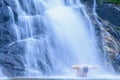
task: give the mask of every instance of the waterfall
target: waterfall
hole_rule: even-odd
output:
[[[80,0],[67,0],[65,3],[65,0],[15,0],[17,13],[18,14],[17,19],[17,20],[14,19],[14,15],[13,12],[9,6],[9,11],[12,17],[13,28],[16,35],[16,41],[10,44],[11,45],[12,45],[17,42],[25,42],[25,47],[24,64],[25,68],[24,75],[26,77],[36,77],[57,76],[68,76],[75,75],[75,71],[70,67],[75,64],[81,65],[85,65],[98,66],[98,69],[89,72],[88,77],[89,75],[89,77],[107,73],[105,69],[104,69],[102,65],[103,65],[100,59],[97,44],[95,37],[95,33],[94,26],[91,21],[89,16],[87,14],[86,7],[82,4]]]
[[[30,76],[28,77],[34,76],[51,75],[49,74],[56,75],[69,75],[67,74],[72,73],[71,66],[75,64],[84,65],[96,65],[101,66],[101,65],[96,47],[95,37],[94,32],[94,26],[93,26],[85,9],[85,6],[81,4],[80,0],[76,0],[76,2],[73,0],[68,1],[70,5],[68,6],[65,5],[64,0],[55,0],[57,1],[49,0],[44,1],[42,0],[29,0],[21,1],[15,0],[15,1],[17,5],[18,15],[18,19],[17,24],[15,24],[14,29],[16,33],[17,41],[24,40],[26,43],[25,52],[25,76]],[[99,69],[100,72],[103,69]],[[15,23],[14,20],[12,21]],[[78,10],[80,9],[81,11]]]
[[[101,63],[99,59],[99,54],[96,47],[97,47],[95,40],[94,27],[91,22],[88,15],[86,13],[85,6],[80,3],[82,2],[79,1],[75,3],[72,2],[72,0],[70,0],[70,6],[60,5],[50,8],[46,11],[45,10],[45,14],[49,19],[50,20],[53,27],[52,27],[54,31],[56,43],[55,43],[57,47],[58,48],[54,49],[54,52],[57,52],[56,55],[59,56],[58,59],[60,59],[67,68],[71,68],[69,67],[73,64],[85,65],[83,64],[90,65],[96,65],[100,66],[100,67],[96,73],[104,72],[104,69],[102,69]],[[81,10],[79,13],[79,9]],[[63,56],[64,54],[64,58]],[[92,75],[92,72],[91,73]]]

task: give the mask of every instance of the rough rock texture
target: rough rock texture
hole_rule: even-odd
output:
[[[110,63],[114,68],[116,72],[120,72],[120,5],[107,3],[106,2],[101,4],[101,2],[100,4],[98,0],[97,2],[96,11],[98,15],[97,20],[98,18],[98,21],[103,25],[101,25],[95,20],[95,16],[94,18],[92,7],[93,9],[93,0],[92,1],[90,0],[80,0],[85,4],[86,4],[87,9],[88,13],[90,16],[92,21],[95,26],[96,38],[101,51],[102,51],[102,54],[99,54],[102,56],[101,59],[105,59],[107,60],[102,60],[106,63],[105,64],[107,63],[105,62]],[[103,57],[105,58],[102,58]]]
[[[11,43],[11,44],[7,46],[3,49],[0,51],[0,63],[1,69],[3,74],[10,77],[22,76],[24,72],[24,68],[25,70],[24,65],[24,60],[25,62],[24,58],[25,52],[24,51],[25,47],[23,46],[25,46],[25,42],[14,42],[16,43]]]
[[[104,27],[100,27],[100,31],[102,36],[102,40],[103,42],[101,47],[104,48],[104,52],[106,56],[107,61],[113,65],[114,69],[118,72],[119,72],[119,68],[120,64],[118,61],[119,61],[119,56],[118,58],[120,50],[120,49],[119,45],[120,47],[119,33],[118,35],[117,31],[120,31],[120,30],[118,30],[116,26],[114,26],[110,23],[109,22],[102,19],[101,18],[101,23],[102,23]]]
[[[93,5],[93,2],[95,1],[91,0],[81,0],[81,2],[90,7],[94,6]]]
[[[23,52],[19,52],[24,50],[21,50],[21,46],[15,43],[15,44],[10,46],[8,45],[12,44],[12,42],[16,41],[16,36],[14,32],[15,32],[13,28],[13,24],[12,17],[10,14],[10,12],[9,8],[11,7],[13,11],[15,8],[13,3],[12,1],[14,0],[0,0],[0,66],[3,73],[4,74],[7,76],[11,77],[19,75],[19,76],[23,74],[21,72],[20,74],[20,70],[22,72],[24,69],[24,67],[20,60],[23,60],[21,59]]]
[[[108,62],[112,64],[116,72],[120,72],[120,61],[119,63],[120,59],[120,55],[119,57],[120,53],[120,7],[119,5],[104,3],[103,4],[99,4],[96,11],[97,11],[99,17],[99,21],[102,23],[103,27],[101,26],[99,26],[99,31],[102,37],[103,41],[102,43],[104,44],[100,45],[100,46],[104,48],[104,53],[106,54],[106,58]],[[98,42],[100,42],[99,39]]]
[[[102,3],[104,4],[98,5],[97,12],[100,18],[101,17],[103,19],[108,21],[112,24],[116,26],[120,26],[120,7],[114,4]]]
[[[11,16],[10,16],[8,7],[6,3],[5,4],[4,0],[0,0],[0,49],[7,45],[8,44],[14,41],[15,41],[16,37],[15,39],[15,34],[12,33],[15,33],[11,31],[13,30],[12,23]]]
[[[25,71],[25,57],[24,59],[25,55],[25,48],[26,42],[27,40],[25,39],[29,37],[26,37],[26,34],[23,34],[27,31],[23,28],[23,30],[21,35],[22,40],[17,41],[17,37],[14,26],[14,24],[18,25],[19,26],[15,26],[15,27],[19,27],[17,28],[19,29],[23,27],[27,27],[25,25],[28,20],[24,21],[24,20],[20,22],[18,13],[19,11],[18,12],[18,7],[15,1],[16,0],[0,0],[0,68],[3,74],[10,77],[23,76]],[[38,9],[34,7],[33,8],[33,3],[30,4],[32,5],[28,6],[34,10],[30,10],[32,12],[28,12],[29,10],[27,9],[26,8],[26,4],[23,2],[28,0],[23,0],[23,1],[21,0],[21,4],[23,5],[22,7],[29,15],[30,17],[34,17],[36,18],[32,18],[35,20],[33,20],[34,32],[33,34],[36,39],[38,38],[36,37],[44,33],[45,27],[43,26],[50,26],[44,24],[45,20],[43,20],[43,18],[41,16],[37,17],[34,16],[38,15],[38,13],[42,15],[43,11],[42,12],[43,8],[41,8],[41,10],[40,12],[36,12],[35,9]],[[43,64],[39,61],[38,60],[40,66],[41,65]],[[43,7],[43,5],[44,4],[40,3],[41,6],[40,7]],[[39,68],[44,68],[43,66]],[[38,29],[39,28],[41,29]]]

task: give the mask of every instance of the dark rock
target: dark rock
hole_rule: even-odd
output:
[[[2,50],[0,52],[0,66],[1,66],[3,70],[2,70],[5,75],[11,77],[19,76],[23,76],[24,74],[23,75],[25,68],[25,64],[24,66],[25,59],[24,61],[25,57],[24,59],[25,55],[25,51],[24,53],[25,49],[24,51],[25,47],[25,42],[23,41],[19,41],[21,42],[16,42],[12,43],[7,46]]]
[[[4,1],[2,0],[0,0],[0,6],[1,8],[4,4]]]
[[[88,6],[92,8],[93,6],[94,0],[81,0],[81,2]]]
[[[15,0],[4,0],[4,1],[6,5],[11,7],[12,9],[16,9],[17,6],[16,5]]]
[[[7,7],[8,6],[2,6],[0,9],[0,23],[4,23],[8,21],[9,21],[10,17],[9,13],[7,12],[9,11]]]
[[[12,27],[11,26],[1,25],[0,26],[0,49],[4,47],[10,43],[16,40],[16,37],[14,33],[13,35],[13,31],[12,33],[13,30],[11,30]]]
[[[16,22],[18,19],[18,12],[17,14],[18,10],[17,12],[17,6],[15,2],[15,0],[4,0],[5,4],[11,8],[14,14],[14,18]]]
[[[103,19],[107,20],[108,21],[114,25],[119,26],[120,26],[120,10],[119,10],[114,7],[116,6],[111,4],[105,3],[98,5],[97,12],[100,18],[101,17]]]
[[[116,56],[114,56],[110,57],[112,61],[112,64],[116,72],[120,72],[120,55]]]
[[[102,34],[102,40],[103,42],[104,40],[104,44],[101,45],[103,46],[99,45],[101,48],[104,48],[103,51],[105,54],[106,56],[107,54],[106,59],[109,63],[113,65],[113,67],[116,72],[120,72],[120,64],[119,62],[120,58],[117,57],[118,53],[120,49],[119,45],[120,46],[119,42],[120,42],[119,28],[120,26],[116,26],[114,25],[118,25],[120,24],[116,24],[120,22],[116,20],[118,19],[119,19],[119,16],[117,15],[118,16],[117,19],[114,18],[116,18],[115,16],[116,12],[111,13],[111,12],[109,13],[111,14],[107,13],[106,12],[106,8],[104,9],[99,12],[98,12],[100,19],[99,19],[102,25],[103,25],[102,29],[101,26],[97,26],[100,28],[100,34]],[[107,10],[107,12],[111,11],[111,10],[115,7],[113,6],[112,6],[113,8]],[[109,5],[106,3],[104,3],[105,7],[106,5],[109,6],[111,5]],[[98,42],[102,41],[100,40],[98,39]],[[114,20],[114,22],[110,22],[113,20]],[[104,16],[103,14],[104,12]],[[99,31],[98,29],[97,31]]]
[[[7,76],[12,77],[10,76],[14,76],[14,71],[13,70],[18,68],[20,71],[20,65],[21,64],[17,63],[17,60],[16,62],[12,55],[9,55],[4,53],[0,53],[0,57],[1,55],[0,60],[0,65],[2,69],[2,73]]]
[[[15,41],[16,39],[16,34],[14,33],[13,24],[12,26],[13,21],[12,23],[12,18],[9,12],[8,6],[4,0],[0,0],[1,7],[0,8],[0,49],[3,48],[10,43]]]

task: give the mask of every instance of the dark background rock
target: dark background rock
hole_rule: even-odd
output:
[[[119,10],[114,7],[116,6],[111,4],[105,3],[101,4],[99,4],[96,11],[97,11],[98,14],[101,18],[106,20],[113,24],[113,25],[120,26],[120,10]]]
[[[88,6],[92,8],[93,6],[94,0],[81,0],[81,2]]]
[[[101,60],[102,61],[104,62],[103,58],[106,59],[105,61],[110,63],[113,67],[116,72],[120,72],[120,62],[119,64],[120,56],[119,58],[117,57],[120,53],[119,54],[120,50],[120,46],[119,48],[120,44],[120,5],[108,3],[107,2],[101,3],[97,0],[96,0],[97,2],[96,11],[98,15],[98,19],[101,23],[103,25],[103,29],[102,26],[97,23],[94,17],[93,12],[93,1],[89,0],[80,0],[86,5],[87,9],[87,10],[92,22],[95,26],[95,30],[97,42],[98,42],[99,48],[102,53],[106,53],[104,54],[100,54],[101,57],[102,55]],[[109,38],[113,40],[107,40],[106,37],[111,37]],[[111,58],[111,55],[115,55],[113,56]],[[103,43],[104,40],[104,45]],[[105,64],[106,66],[106,63]]]
[[[0,8],[0,23],[4,23],[8,21],[10,18],[10,14],[7,12],[9,11],[7,7],[3,2],[2,5]]]

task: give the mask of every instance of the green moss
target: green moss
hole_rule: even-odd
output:
[[[107,2],[116,4],[120,4],[120,0],[99,0],[100,3]]]
[[[119,4],[120,4],[120,0],[108,0],[108,2]]]

